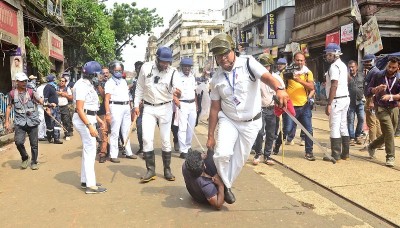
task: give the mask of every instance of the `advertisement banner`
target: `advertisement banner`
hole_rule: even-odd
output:
[[[50,31],[48,31],[49,50],[49,56],[61,61],[64,61],[63,50],[63,39],[58,36]]]
[[[302,52],[304,53],[305,57],[309,57],[309,53],[308,46],[307,44],[301,44],[300,47]]]
[[[349,24],[346,25],[342,26],[341,27],[341,43],[345,43],[354,40],[354,36],[353,23]]]
[[[326,46],[330,43],[335,43],[339,45],[340,45],[340,35],[339,31],[335,31],[337,32],[330,33],[326,35],[326,41],[325,46]]]
[[[18,28],[17,15],[17,11],[13,8],[3,1],[0,1],[0,40],[3,40],[11,44],[18,45]]]
[[[351,14],[356,20],[359,25],[361,25],[362,24],[361,15],[358,4],[357,0],[352,0],[352,5]]]
[[[364,48],[364,54],[374,54],[378,52],[383,49],[383,47],[377,21],[375,16],[373,16],[372,18],[361,27],[362,33],[362,37],[363,43],[361,44]]]
[[[268,39],[277,39],[276,32],[276,25],[275,14],[270,13],[270,14],[267,15],[268,20],[267,21],[267,25]]]
[[[301,51],[300,44],[295,42],[292,42],[291,45],[291,49],[292,53],[295,53]]]

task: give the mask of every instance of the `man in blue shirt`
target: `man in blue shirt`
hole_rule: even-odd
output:
[[[47,76],[47,80],[48,84],[44,87],[43,93],[45,102],[46,110],[45,118],[46,126],[46,133],[49,143],[54,142],[54,144],[64,144],[60,139],[60,133],[61,127],[57,125],[55,119],[60,123],[61,121],[59,108],[58,103],[58,95],[57,93],[58,87],[55,81],[55,76],[51,74]]]

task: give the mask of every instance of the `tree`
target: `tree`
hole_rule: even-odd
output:
[[[114,32],[110,27],[110,17],[107,15],[104,4],[98,4],[97,1],[91,0],[63,0],[63,12],[64,18],[67,24],[72,27],[70,37],[76,41],[75,47],[82,47],[85,53],[80,53],[78,57],[80,61],[84,62],[88,60],[95,60],[102,64],[106,64],[115,58],[114,45],[115,47],[115,36]]]
[[[125,3],[120,4],[114,3],[114,8],[109,11],[111,18],[111,28],[115,33],[115,53],[117,57],[120,57],[123,49],[129,43],[133,45],[131,42],[134,37],[142,35],[151,31],[154,27],[163,26],[163,18],[156,14],[156,9],[152,9],[144,8],[140,9],[136,8],[136,3],[134,2],[129,5]]]

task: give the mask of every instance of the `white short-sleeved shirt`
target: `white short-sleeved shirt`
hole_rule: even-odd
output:
[[[329,95],[331,86],[331,80],[337,80],[338,82],[338,87],[336,93],[336,97],[346,96],[349,95],[348,86],[348,70],[346,65],[342,62],[340,58],[331,64],[331,65],[326,76],[326,95],[329,99]]]
[[[75,107],[76,105],[76,101],[79,100],[84,101],[84,107],[82,108],[92,111],[98,111],[99,109],[99,102],[98,95],[93,86],[88,79],[85,79],[81,78],[75,83],[73,91],[73,96]]]
[[[58,104],[59,106],[63,106],[68,105],[68,100],[67,98],[62,96],[58,96],[58,102],[59,100]],[[68,95],[72,95],[72,92],[70,88],[68,87],[66,87],[67,91],[66,91]],[[59,91],[64,92],[64,90],[59,89]]]
[[[261,93],[261,106],[264,107],[268,107],[274,105],[275,103],[273,99],[273,96],[277,94],[276,93],[275,90],[274,90],[264,83],[262,82],[260,83]],[[272,73],[272,76],[279,81],[281,86],[285,89],[285,85],[280,75],[276,74],[277,73]]]
[[[174,79],[174,87],[177,88],[181,91],[181,95],[180,100],[191,100],[195,99],[196,82],[195,79],[194,75],[190,73],[189,76],[184,75],[183,72],[179,72]]]
[[[121,78],[122,79],[117,79],[113,77],[112,76],[105,84],[105,94],[111,94],[110,101],[125,102],[130,100],[129,95],[129,89],[126,80]]]
[[[157,67],[155,62],[145,62],[141,68],[139,75],[135,92],[135,96],[134,107],[139,107],[139,103],[143,100],[150,103],[154,104],[158,104],[167,102],[172,101],[173,96],[174,84],[171,88],[171,84],[172,74],[174,77],[178,77],[178,71],[173,67],[168,67],[167,70],[160,72]],[[155,83],[155,77],[159,77],[158,82],[159,83]]]
[[[44,89],[44,87],[48,84],[46,83],[42,84],[36,89],[38,90],[36,90],[40,97],[40,98],[44,98],[44,93],[43,95]]]
[[[253,58],[254,57],[236,57],[236,59],[232,71],[228,72],[219,67],[213,76],[210,84],[211,92],[210,94],[211,100],[221,100],[221,107],[226,116],[234,120],[241,121],[252,119],[255,116],[260,112],[261,108],[260,79],[263,74],[268,72],[268,70]],[[255,81],[251,81],[249,71],[247,68],[247,58],[249,58],[249,65],[255,77]],[[234,91],[233,88],[233,76],[235,78]],[[239,102],[238,106],[234,100],[235,98]]]

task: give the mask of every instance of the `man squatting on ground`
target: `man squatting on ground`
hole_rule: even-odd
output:
[[[147,170],[146,175],[140,180],[144,183],[154,180],[156,176],[155,169],[154,136],[155,128],[158,122],[162,144],[162,156],[164,168],[164,178],[170,181],[174,181],[175,177],[172,173],[170,168],[171,158],[171,153],[170,134],[172,118],[172,104],[173,96],[180,98],[181,94],[180,90],[174,88],[173,81],[174,74],[178,73],[175,68],[170,66],[173,59],[171,50],[166,47],[160,47],[156,53],[156,60],[153,62],[148,62],[144,63],[140,71],[136,87],[134,105],[136,117],[140,115],[139,105],[142,100],[144,105],[142,121],[143,129],[143,152]]]
[[[219,67],[213,76],[211,83],[211,108],[209,118],[209,124],[207,146],[210,150],[215,148],[214,160],[219,174],[225,185],[224,193],[225,202],[230,203],[235,203],[235,197],[231,190],[232,185],[238,176],[248,157],[252,146],[262,125],[261,116],[261,107],[260,80],[261,80],[275,90],[279,101],[280,106],[286,107],[288,95],[278,80],[277,80],[259,63],[252,57],[237,57],[234,51],[235,45],[231,37],[226,34],[219,34],[210,41],[210,50],[213,54]],[[217,143],[214,135],[216,128],[218,122]]]
[[[328,101],[325,111],[326,115],[329,116],[330,136],[332,157],[336,160],[341,160],[339,159],[347,160],[349,156],[350,139],[347,124],[347,114],[350,102],[348,86],[348,73],[347,66],[340,60],[341,51],[340,46],[334,43],[329,43],[325,49],[326,57],[326,61],[331,64],[326,75],[326,94]],[[324,157],[324,160],[329,161],[328,157]]]

